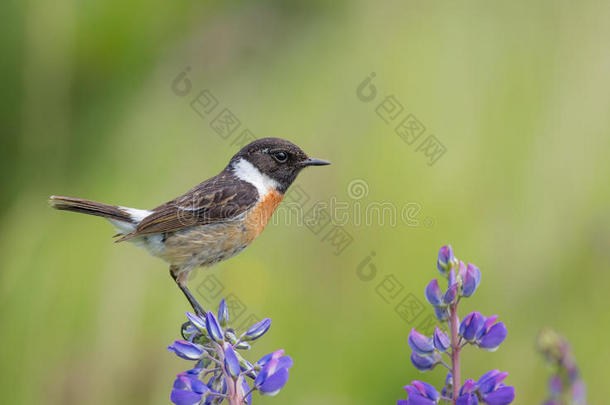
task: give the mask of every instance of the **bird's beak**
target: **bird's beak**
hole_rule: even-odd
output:
[[[330,162],[325,160],[313,158],[309,158],[301,162],[302,166],[320,166],[329,165],[332,163]]]

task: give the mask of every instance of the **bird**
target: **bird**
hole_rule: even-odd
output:
[[[50,205],[56,209],[103,217],[117,229],[116,242],[129,242],[168,262],[170,274],[197,314],[205,316],[205,311],[187,287],[188,276],[194,269],[211,267],[238,254],[253,242],[262,232],[290,186],[304,167],[330,165],[328,161],[309,157],[301,148],[289,141],[279,138],[262,138],[249,143],[236,153],[220,173],[200,183],[182,195],[150,210],[108,204],[86,199],[52,195],[49,199]]]

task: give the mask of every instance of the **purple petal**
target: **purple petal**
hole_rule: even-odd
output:
[[[496,350],[499,346],[505,339],[507,335],[507,330],[503,322],[498,322],[492,326],[489,330],[478,342],[479,346],[487,350],[492,351]]]
[[[179,374],[174,382],[173,387],[174,389],[187,390],[193,391],[199,394],[202,394],[208,391],[207,387],[202,381],[198,379],[196,375],[188,374],[188,371],[183,373]]]
[[[249,328],[245,335],[244,339],[247,340],[252,341],[257,339],[264,335],[269,329],[271,324],[271,319],[265,318]]]
[[[177,405],[193,405],[198,403],[202,399],[202,395],[191,391],[174,389],[171,391],[170,398],[171,402]]]
[[[264,356],[260,359],[257,362],[258,365],[263,366],[267,364],[271,359],[276,358],[278,359],[283,356],[285,350],[281,349],[274,352],[268,354]]]
[[[189,320],[194,326],[200,330],[205,331],[206,327],[205,325],[205,321],[200,317],[192,313],[186,311],[186,315]]]
[[[291,357],[289,356],[283,356],[279,359],[278,363],[277,368],[284,368],[288,369],[292,367],[293,363],[293,361]]]
[[[220,303],[219,305],[218,314],[218,320],[221,327],[223,327],[227,325],[229,320],[229,315],[228,308],[226,302],[227,301],[223,298]]]
[[[514,387],[510,386],[503,386],[492,392],[487,395],[485,395],[483,399],[486,404],[491,405],[506,405],[511,403],[515,399],[515,394]]]
[[[449,271],[448,278],[448,287],[450,287],[456,284],[457,284],[456,279],[456,274],[454,269],[453,268]]]
[[[503,374],[498,370],[494,369],[487,372],[481,376],[477,383],[479,390],[484,394],[488,393],[492,391],[496,388],[497,384],[502,381],[502,379],[506,377],[507,373],[500,379],[498,378]]]
[[[434,345],[431,338],[421,334],[414,329],[411,329],[410,333],[408,337],[408,343],[411,348],[419,354],[425,355],[430,354],[434,351]]]
[[[475,381],[471,379],[467,379],[464,383],[460,389],[460,394],[463,394],[470,393],[474,392],[476,387],[476,383]]]
[[[410,357],[410,359],[415,368],[421,371],[427,371],[432,369],[437,364],[439,359],[435,355],[425,356],[421,356],[414,351],[413,351]]]
[[[397,405],[408,405],[408,401],[406,400],[401,400],[403,399],[397,401]]]
[[[436,402],[430,399],[418,394],[410,394],[408,397],[406,404],[409,405],[434,405],[437,403]]]
[[[224,339],[224,335],[222,330],[215,315],[209,310],[206,315],[206,328],[210,337],[211,337],[217,342],[222,342]]]
[[[178,356],[184,359],[189,360],[198,360],[202,357],[203,353],[203,349],[200,345],[186,341],[182,340],[176,340],[173,344],[168,347],[168,350],[172,351]]]
[[[250,388],[246,379],[242,379],[242,390],[244,394],[250,392]],[[244,397],[245,402],[247,405],[251,404],[252,396],[251,392],[245,399]]]
[[[277,394],[285,385],[289,377],[289,371],[285,368],[281,368],[272,375],[266,379],[264,383],[258,388],[261,394],[272,396]]]
[[[560,376],[556,375],[551,377],[549,381],[548,388],[549,391],[552,396],[557,396],[561,393],[563,389],[563,385]]]
[[[239,361],[232,346],[229,344],[225,344],[224,352],[225,356],[224,362],[225,368],[230,376],[236,379],[239,375],[241,370],[240,366]]]
[[[479,269],[474,266],[469,264],[467,269],[462,279],[463,281],[462,286],[462,290],[461,295],[465,297],[470,297],[476,290],[480,281],[480,273]],[[476,275],[478,271],[478,276]]]
[[[465,340],[469,341],[473,341],[476,336],[478,331],[483,327],[484,323],[484,319],[482,315],[478,312],[472,312],[465,317],[461,323],[459,328],[460,334]]]
[[[441,247],[439,251],[437,263],[437,267],[439,271],[443,276],[446,275],[448,269],[455,260],[455,257],[451,245],[446,245]]]
[[[444,304],[451,304],[455,299],[457,295],[457,290],[458,286],[457,282],[450,285],[450,286],[443,297],[443,300]]]
[[[445,321],[448,319],[449,315],[448,311],[446,307],[434,307],[434,311],[435,315],[439,321]]]
[[[415,380],[417,381],[412,381],[412,385],[418,390],[421,395],[423,395],[428,398],[436,401],[439,397],[439,394],[435,388],[435,387],[427,383],[420,381]]]
[[[457,398],[456,405],[478,405],[478,400],[477,396],[473,394],[468,393],[466,394],[461,395]]]
[[[442,298],[442,292],[439,286],[437,279],[433,279],[427,286],[425,291],[425,295],[427,300],[431,305],[435,306],[439,306],[443,305]]]
[[[260,386],[265,383],[266,379],[275,373],[281,360],[280,356],[285,352],[282,349],[277,351],[263,357],[259,362],[265,360],[265,364],[264,365],[258,374],[255,380],[255,386]],[[292,360],[287,356],[283,356],[289,358],[289,360],[283,360],[282,363],[284,365],[291,365]],[[288,368],[284,367],[286,369]]]
[[[476,283],[476,287],[478,287],[480,285],[481,279],[481,273],[478,267],[473,264],[469,263],[467,269],[467,271],[471,272],[473,275]]]
[[[466,266],[464,262],[460,260],[459,262],[457,275],[462,279],[465,277],[466,270]]]
[[[433,338],[434,347],[438,350],[445,353],[450,346],[450,340],[448,336],[442,331],[437,327],[435,327]]]

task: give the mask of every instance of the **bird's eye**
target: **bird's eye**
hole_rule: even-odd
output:
[[[278,151],[273,153],[273,157],[279,162],[282,163],[287,161],[288,157],[287,153],[282,151]]]

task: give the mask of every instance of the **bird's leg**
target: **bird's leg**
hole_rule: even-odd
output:
[[[172,265],[170,267],[170,274],[178,286],[184,294],[191,305],[196,314],[200,316],[205,316],[207,311],[203,308],[192,294],[188,288],[186,284],[186,277],[180,277],[180,274],[178,273],[179,267]]]

